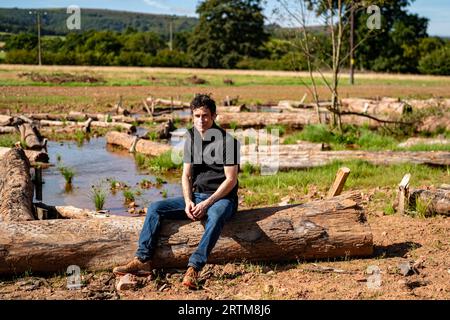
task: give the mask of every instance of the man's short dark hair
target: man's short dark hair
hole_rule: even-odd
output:
[[[214,100],[207,94],[197,94],[191,102],[190,107],[191,111],[193,111],[198,108],[204,107],[210,110],[212,114],[216,113],[216,104]]]

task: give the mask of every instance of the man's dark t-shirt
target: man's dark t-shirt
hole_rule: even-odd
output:
[[[213,126],[205,132],[205,136],[202,140],[200,133],[194,128],[188,130],[184,147],[183,163],[193,163],[193,184],[194,192],[210,194],[214,193],[225,179],[224,166],[228,166],[239,165],[240,161],[240,143],[223,129],[213,123]],[[225,198],[233,199],[237,205],[237,200],[238,182],[236,185]]]

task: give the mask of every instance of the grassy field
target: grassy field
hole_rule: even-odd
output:
[[[255,104],[278,103],[279,100],[292,99],[300,99],[307,93],[306,101],[311,101],[312,96],[304,84],[310,82],[306,73],[271,71],[226,70],[155,68],[122,67],[44,66],[0,65],[0,110],[10,109],[14,112],[66,112],[72,110],[82,110],[96,112],[104,112],[122,96],[126,106],[142,109],[142,100],[150,95],[162,98],[172,98],[190,101],[195,93],[211,93],[219,104],[228,96],[239,97],[239,103]],[[434,97],[450,97],[450,77],[380,74],[357,74],[356,85],[350,86],[346,75],[342,75],[340,93],[342,97],[364,97],[371,98],[382,97],[415,98],[424,99]],[[78,75],[89,75],[103,81],[96,83],[70,82],[59,84],[32,81],[27,77],[19,77],[19,73],[36,72],[43,75],[67,73]],[[318,77],[320,98],[325,100],[330,98],[329,90]],[[187,79],[194,75],[207,81],[207,84],[197,85]],[[224,79],[232,79],[233,85],[224,84]]]

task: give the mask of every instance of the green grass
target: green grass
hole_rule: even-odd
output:
[[[418,144],[407,148],[395,148],[395,150],[402,151],[445,151],[450,152],[450,144],[438,144],[430,145],[422,144]]]
[[[278,132],[279,136],[283,136],[286,132],[287,131],[287,127],[286,125],[282,125],[278,124],[279,125],[267,125],[265,129],[267,130],[268,134],[272,134],[271,130],[278,130]]]
[[[124,201],[125,203],[129,203],[135,201],[135,196],[136,196],[134,191],[128,189],[124,189],[126,190],[123,190]]]
[[[192,77],[194,73],[186,74],[182,73],[154,72],[130,70],[123,68],[120,72],[116,71],[102,70],[90,74],[96,77],[104,79],[104,83],[67,82],[60,85],[56,84],[36,82],[23,78],[22,79],[9,77],[0,80],[0,86],[21,86],[25,85],[38,86],[64,86],[69,87],[102,86],[180,86],[206,88],[213,86],[216,87],[230,87],[222,82],[225,78],[232,79],[235,87],[260,85],[293,86],[299,86],[305,83],[310,85],[311,81],[309,77],[305,76],[290,75],[276,76],[262,74],[258,75],[215,74],[211,73],[205,74],[197,74],[198,77],[206,80],[208,84],[198,85],[189,83],[185,78]],[[415,86],[425,87],[430,86],[441,86],[450,83],[450,80],[438,80],[430,78],[426,79],[388,79],[381,76],[373,79],[360,79],[357,74],[356,79],[357,85],[401,85],[410,87]],[[8,70],[4,71],[15,76],[20,70]],[[316,81],[319,86],[324,84],[322,77],[317,77]],[[72,74],[85,74],[85,71],[67,71]],[[340,86],[349,86],[348,81],[342,80]],[[50,71],[42,71],[41,74],[53,74],[54,70]],[[149,79],[150,75],[156,77],[155,82]]]
[[[343,134],[331,129],[325,125],[308,125],[301,131],[292,133],[284,139],[284,144],[295,144],[297,140],[307,141],[317,143],[325,143],[330,144],[333,150],[341,150],[346,149],[348,145],[352,145],[354,148],[371,151],[392,150],[396,149],[399,142],[397,139],[389,135],[370,130],[366,127],[344,126]]]
[[[99,184],[91,186],[91,190],[90,197],[94,204],[96,210],[99,211],[103,209],[105,202],[106,201],[107,193],[102,183]]]
[[[75,172],[72,168],[60,165],[58,168],[59,171],[66,181],[67,184],[71,184],[74,176],[75,176]]]
[[[5,135],[0,135],[0,147],[6,147],[10,148],[14,146],[14,144],[18,141],[20,141],[20,135],[18,134],[3,134]]]
[[[356,160],[352,161],[337,161],[325,166],[298,171],[280,172],[271,176],[262,176],[258,174],[245,172],[241,173],[239,179],[240,187],[250,192],[245,194],[245,200],[248,205],[267,205],[279,203],[282,197],[293,193],[303,195],[307,194],[309,189],[313,186],[317,187],[319,191],[326,192],[331,185],[339,168],[343,166],[350,168],[351,172],[345,186],[344,191],[349,189],[357,190],[380,187],[388,187],[396,191],[396,187],[406,172],[411,173],[412,177],[411,186],[420,185],[436,185],[448,180],[450,177],[450,171],[445,168],[434,168],[423,165],[403,164],[388,166],[377,166],[364,161]]]
[[[162,172],[180,169],[182,168],[182,164],[177,164],[172,161],[171,151],[168,151],[156,157],[149,157],[145,162],[144,166],[151,170],[158,172]]]

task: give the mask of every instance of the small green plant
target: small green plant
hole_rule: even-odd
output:
[[[60,166],[58,169],[64,178],[67,184],[71,184],[74,176],[75,175],[75,171],[72,168],[64,166]]]
[[[145,164],[147,158],[146,157],[146,156],[140,153],[135,153],[135,159],[136,163],[138,166],[139,167],[143,167]]]
[[[159,177],[156,177],[156,183],[157,185],[161,185],[167,183],[165,180]]]
[[[248,162],[245,162],[243,166],[242,165],[242,170],[243,174],[249,175],[254,174],[259,174],[260,172],[260,167],[252,164]]]
[[[56,160],[59,164],[62,160],[62,156],[60,154],[56,154]]]
[[[269,125],[265,127],[267,128],[266,129],[268,134],[272,134],[273,129],[274,130],[278,130],[278,132],[279,136],[283,136],[286,132],[286,125]],[[275,133],[274,131],[273,134]]]
[[[83,143],[86,137],[84,132],[81,130],[77,130],[74,134],[75,139],[78,145],[81,146]]]
[[[135,194],[132,190],[126,189],[124,190],[123,191],[124,201],[125,203],[129,203],[135,201]]]
[[[106,118],[106,122],[109,123],[113,122],[112,121],[111,115],[109,113]]]
[[[183,166],[182,165],[181,163],[174,163],[172,160],[172,152],[168,151],[156,157],[151,158],[149,159],[147,164],[149,168],[155,171],[163,172],[171,170],[179,169]]]
[[[163,198],[167,198],[167,190],[162,190],[162,192],[161,193]]]
[[[20,140],[20,136],[17,134],[8,134],[4,135],[0,135],[0,147],[6,147],[10,148],[10,147],[14,146],[15,142],[19,141]]]
[[[230,129],[235,130],[238,128],[238,123],[235,121],[231,121],[229,125]]]
[[[416,216],[420,218],[425,218],[433,215],[430,209],[431,199],[427,200],[426,200],[419,197],[416,199],[415,216]]]
[[[157,132],[153,131],[152,132],[148,132],[147,136],[148,136],[151,141],[155,141],[158,140],[159,136]]]
[[[384,207],[383,211],[385,215],[391,215],[395,214],[395,212],[394,208],[392,204],[388,204]]]
[[[91,192],[90,197],[94,204],[96,210],[99,211],[103,209],[106,199],[107,194],[104,185],[101,183],[94,185],[91,186]]]

